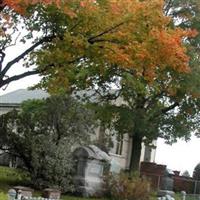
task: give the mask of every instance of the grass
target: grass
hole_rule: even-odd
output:
[[[0,200],[7,200],[8,198],[7,194],[8,190],[14,186],[20,185],[23,186],[27,186],[30,180],[27,174],[23,171],[22,170],[5,167],[1,167],[0,165]],[[86,198],[70,196],[66,195],[62,195],[61,198],[63,200],[98,200],[95,198]],[[41,194],[41,192],[39,191],[35,191],[33,195],[34,196],[40,196]],[[98,199],[101,200],[107,200],[105,199]]]
[[[24,171],[17,169],[10,168],[6,167],[1,167],[0,165],[0,192],[4,192],[11,188],[12,186],[21,185],[27,185],[29,181],[29,180],[28,173],[27,175]]]
[[[22,170],[16,169],[5,167],[0,166],[0,200],[7,200],[8,198],[7,194],[8,190],[14,186],[19,185],[27,185],[27,184],[29,181],[28,175],[24,172]]]
[[[8,190],[14,186],[20,185],[23,186],[28,186],[28,184],[30,181],[30,179],[28,175],[23,171],[22,170],[5,167],[1,167],[0,165],[0,200],[7,200],[8,198],[7,194]],[[62,195],[61,198],[63,200],[98,200],[96,199],[98,198],[85,198],[73,196],[66,195]],[[34,196],[41,196],[41,192],[39,191],[35,191],[33,195]],[[149,199],[152,200],[156,200],[156,196],[154,195]],[[109,200],[104,198],[105,199],[100,198],[102,199],[98,199],[99,200]],[[180,198],[176,198],[176,200],[181,200]]]

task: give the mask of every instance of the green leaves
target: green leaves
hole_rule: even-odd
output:
[[[93,113],[75,100],[73,98],[64,96],[54,96],[43,100],[31,100],[23,103],[20,111],[15,110],[0,116],[1,120],[0,135],[0,148],[8,148],[10,154],[16,155],[23,161],[25,166],[30,173],[32,182],[37,188],[59,186],[65,191],[71,190],[71,174],[74,168],[71,153],[76,146],[90,143],[90,138],[94,132],[95,122],[93,117]]]

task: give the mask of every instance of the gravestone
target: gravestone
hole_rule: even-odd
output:
[[[18,186],[13,187],[14,191],[15,189],[17,193],[17,199],[19,199],[22,197],[31,198],[34,190],[28,187]],[[20,198],[19,197],[20,195]]]
[[[61,193],[61,191],[57,189],[50,188],[46,188],[45,190],[44,188],[43,195],[44,198],[52,199],[56,199],[56,200],[60,199]]]
[[[8,200],[15,200],[17,198],[17,194],[16,190],[12,189],[11,188],[8,192]]]
[[[77,171],[74,177],[74,183],[76,192],[82,195],[87,197],[90,196],[97,196],[101,194],[103,187],[102,189],[103,181],[103,173],[106,163],[109,163],[111,159],[109,155],[94,145],[89,145],[91,146],[86,146],[80,147],[75,150],[73,154],[74,158],[77,162],[76,167]]]
[[[168,169],[166,169],[164,173],[164,175],[161,179],[161,180],[160,190],[158,192],[158,196],[163,196],[170,195],[172,198],[174,195],[173,189],[174,183],[173,177],[174,173],[172,170]]]

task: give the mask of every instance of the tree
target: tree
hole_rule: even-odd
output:
[[[159,1],[142,1],[144,2],[128,1],[122,6],[119,1],[115,6],[116,20],[123,17],[123,9],[130,9],[133,14],[126,23],[109,32],[105,31],[95,37],[95,43],[91,45],[96,48],[94,52],[92,46],[89,54],[84,54],[78,64],[74,63],[70,65],[66,65],[66,59],[61,56],[67,46],[69,46],[68,39],[57,43],[53,46],[49,45],[49,51],[38,51],[37,64],[41,70],[47,65],[46,59],[49,59],[49,64],[53,62],[60,64],[56,71],[52,70],[45,73],[41,85],[51,90],[61,91],[61,87],[64,90],[72,90],[93,89],[99,96],[99,102],[94,105],[97,114],[103,125],[111,130],[113,129],[120,134],[128,133],[132,139],[132,145],[131,170],[138,170],[141,150],[141,144],[143,141],[148,144],[158,137],[164,138],[170,143],[174,142],[179,138],[184,137],[186,140],[190,138],[191,131],[198,133],[199,125],[199,120],[198,116],[199,112],[199,69],[195,62],[197,59],[197,54],[191,53],[193,49],[192,41],[196,40],[183,35],[187,29],[183,30],[179,28],[175,28],[175,24],[163,15],[163,4]],[[189,60],[185,50],[190,49],[191,60]],[[79,40],[84,49],[88,46]],[[192,31],[190,36],[196,36],[195,31]],[[108,48],[107,55],[104,54],[104,50]],[[71,48],[72,51],[75,47],[73,42]],[[183,48],[183,40],[186,44]],[[112,91],[113,85],[116,90]],[[98,51],[99,48],[104,49]]]
[[[193,172],[193,178],[196,180],[200,180],[200,163],[196,165]]]
[[[93,128],[95,124],[93,120],[93,114],[87,109],[73,99],[68,97],[60,97],[54,96],[44,100],[31,100],[23,103],[20,111],[15,110],[1,116],[0,141],[0,148],[12,155],[19,157],[23,162],[25,167],[30,174],[32,183],[37,187],[50,187],[55,186],[60,187],[65,191],[71,189],[71,177],[74,167],[71,154],[74,148],[80,145],[88,144],[91,136],[94,133]]]
[[[1,26],[0,69],[0,88],[4,87],[11,82],[38,73],[43,75],[42,86],[48,86],[50,91],[60,90],[54,85],[70,85],[77,76],[82,76],[85,82],[91,82],[85,71],[86,66],[91,65],[92,69],[90,73],[94,71],[102,73],[109,68],[116,65],[125,70],[131,68],[133,74],[143,76],[150,81],[154,79],[158,69],[164,69],[169,67],[180,72],[185,72],[189,70],[187,63],[188,59],[185,53],[185,49],[180,42],[182,38],[195,33],[190,30],[184,31],[180,29],[175,29],[168,26],[170,22],[169,18],[164,16],[162,10],[163,2],[158,0],[144,1],[140,2],[135,0],[116,1],[106,0],[102,1],[84,0],[71,0],[65,1],[57,0],[33,1],[19,0],[15,1],[11,0],[1,0]],[[14,58],[5,63],[6,49],[12,46],[18,41],[25,42],[30,46]],[[12,69],[15,69],[17,63],[22,60],[25,67],[25,72],[11,76],[7,73]],[[171,51],[165,50],[171,46]],[[23,31],[24,34],[17,35]],[[80,73],[76,73],[77,69]],[[75,66],[76,69],[72,70]]]
[[[186,170],[180,175],[187,177],[190,177],[190,173]]]
[[[200,182],[199,184],[200,176],[200,163],[198,163],[195,167],[193,173],[193,179],[195,179],[196,180],[194,188],[194,193],[199,194],[200,192]]]
[[[141,1],[129,0],[112,1],[108,0],[100,1],[84,0],[65,1],[62,6],[51,4],[46,6],[39,4],[28,6],[25,20],[28,30],[33,30],[42,33],[42,37],[38,37],[36,41],[43,41],[41,47],[30,54],[27,66],[37,65],[37,72],[44,76],[39,86],[47,89],[51,92],[61,92],[92,89],[98,93],[101,102],[96,107],[98,116],[102,121],[103,125],[115,130],[120,134],[128,133],[132,139],[133,148],[132,153],[131,169],[138,169],[141,146],[142,141],[149,143],[158,137],[162,137],[171,142],[176,141],[176,138],[182,137],[189,138],[191,130],[198,128],[198,108],[199,102],[197,89],[199,84],[197,65],[191,65],[198,56],[193,56],[191,61],[186,53],[191,44],[192,38],[198,34],[195,30],[176,28],[171,18],[164,15],[162,0]],[[112,104],[119,99],[124,101],[119,104]],[[113,87],[117,88],[115,92],[110,92]],[[197,80],[194,85],[192,80]]]

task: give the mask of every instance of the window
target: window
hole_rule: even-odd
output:
[[[113,141],[114,145],[112,149],[111,148],[111,153],[118,155],[122,155],[123,151],[123,135],[118,135],[114,137],[113,136]]]

